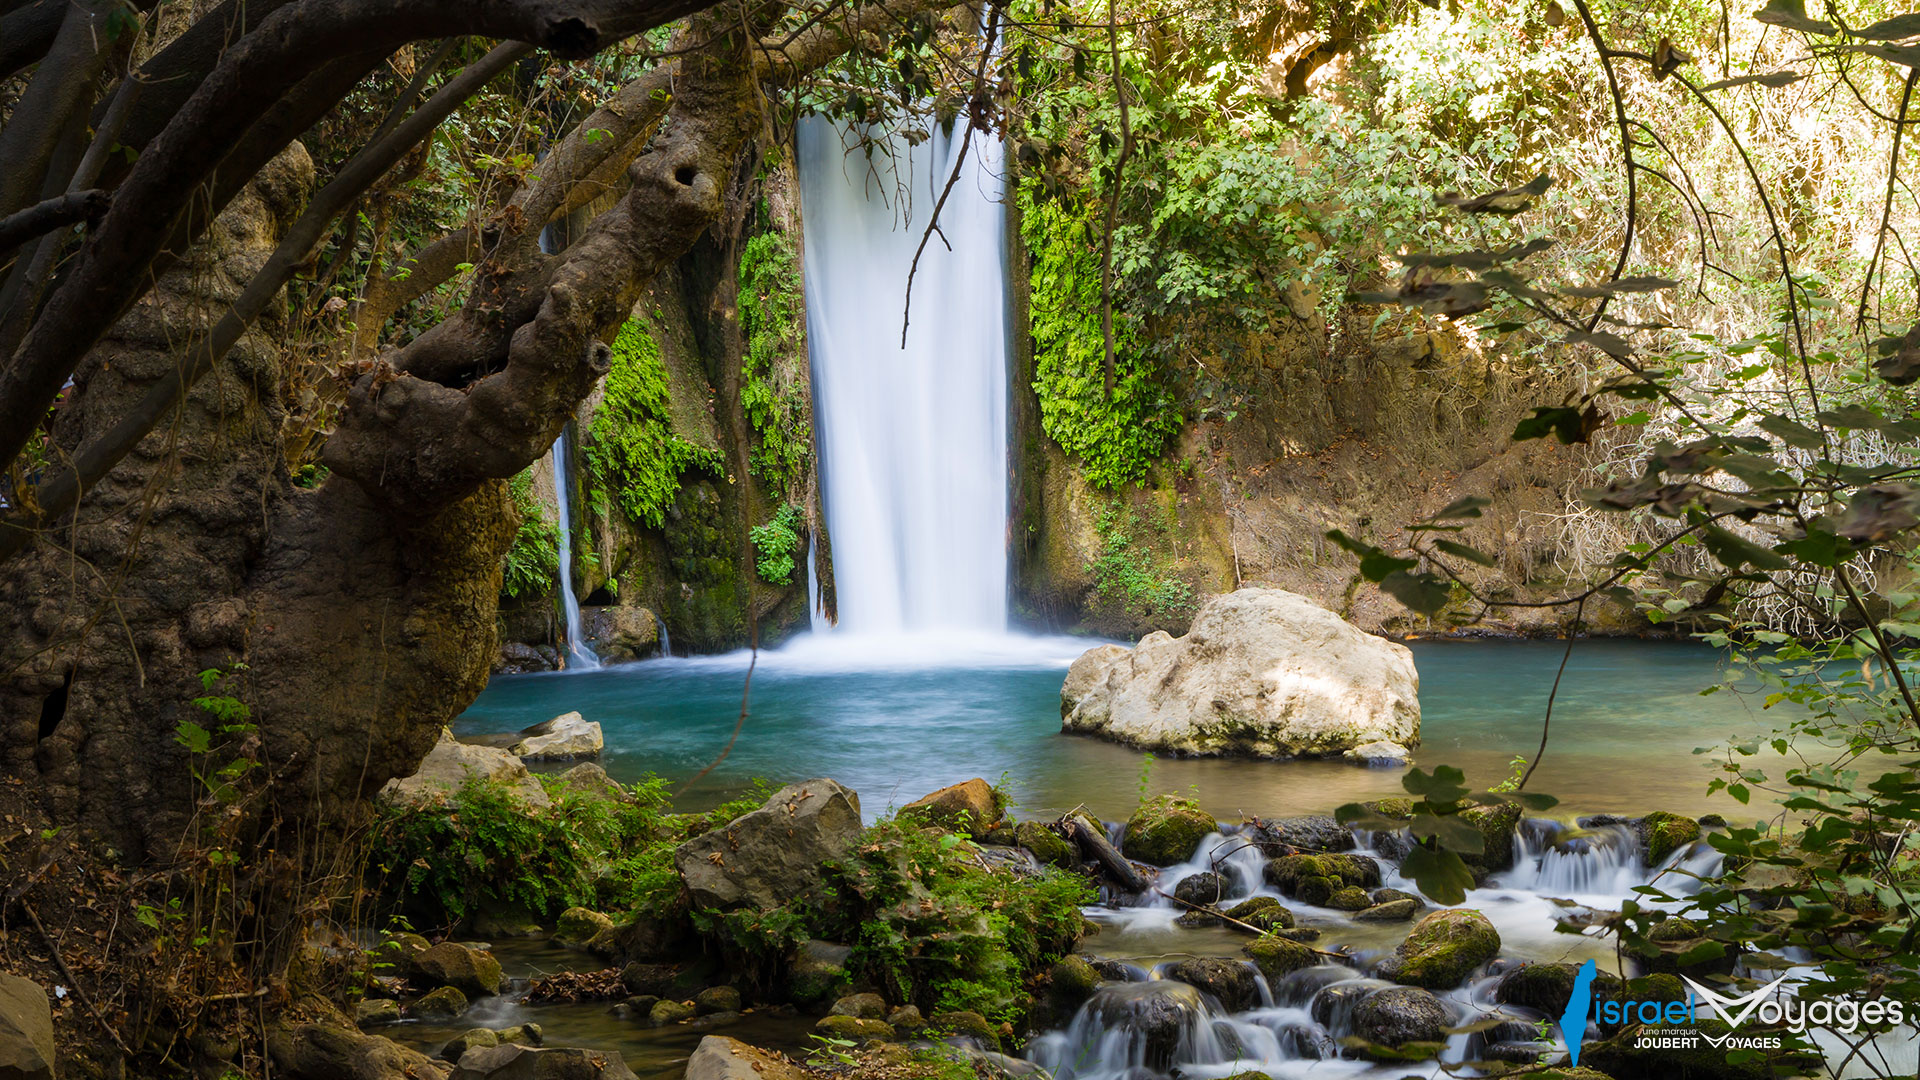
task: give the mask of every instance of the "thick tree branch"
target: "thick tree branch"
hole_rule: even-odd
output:
[[[0,208],[0,217],[9,216],[32,205],[39,197],[56,146],[72,129],[73,122],[88,108],[96,80],[111,49],[105,29],[105,16],[118,0],[86,0],[63,7],[64,19],[48,53],[41,62],[0,135]],[[66,177],[61,177],[55,182],[64,188]]]
[[[89,189],[48,199],[0,219],[0,260],[4,258],[25,242],[60,227],[99,216],[109,205],[108,193],[99,189]]]
[[[0,17],[0,78],[7,78],[45,56],[51,49],[67,10],[67,0],[35,0]]]
[[[14,461],[71,371],[112,320],[102,316],[122,310],[143,287],[150,266],[197,187],[245,139],[252,126],[304,78],[339,57],[388,52],[410,41],[458,35],[479,35],[530,42],[568,58],[585,56],[622,36],[660,24],[703,6],[706,0],[484,0],[450,5],[438,0],[305,0],[275,13],[229,50],[145,152],[115,195],[114,205],[0,378],[0,463]]]

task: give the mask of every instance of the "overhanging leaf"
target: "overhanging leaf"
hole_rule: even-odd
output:
[[[1505,188],[1470,198],[1453,191],[1436,196],[1436,202],[1471,213],[1491,213],[1506,216],[1517,214],[1529,208],[1532,198],[1545,193],[1553,183],[1552,176],[1543,173],[1527,184],[1518,188]]]
[[[1482,516],[1481,510],[1491,504],[1491,500],[1483,497],[1468,495],[1455,500],[1432,516],[1436,520],[1444,520],[1478,518]]]
[[[1473,875],[1458,855],[1450,851],[1431,851],[1424,847],[1416,847],[1402,860],[1401,871],[1403,875],[1413,880],[1420,892],[1438,904],[1450,906],[1463,903],[1467,889],[1474,887]]]
[[[1717,81],[1700,87],[1702,92],[1710,92],[1750,84],[1757,84],[1773,87],[1785,86],[1797,81],[1803,77],[1800,73],[1789,70],[1783,70],[1772,72],[1746,75]]]
[[[1648,293],[1666,290],[1678,285],[1678,281],[1654,276],[1629,276],[1600,284],[1588,286],[1569,286],[1561,290],[1569,295],[1586,298],[1594,298],[1616,294]]]
[[[1702,531],[1702,542],[1711,555],[1730,570],[1738,571],[1745,565],[1750,564],[1760,570],[1784,570],[1791,564],[1785,558],[1719,526],[1708,525]]]
[[[1823,35],[1834,35],[1838,30],[1832,24],[1810,18],[1806,14],[1803,0],[1769,0],[1765,7],[1754,13],[1754,19],[1760,22]]]
[[[1443,539],[1436,539],[1435,544],[1439,549],[1449,554],[1489,567],[1496,565],[1496,560],[1491,556],[1471,546]]]
[[[1758,421],[1758,427],[1781,440],[1789,446],[1799,449],[1817,449],[1823,444],[1819,432],[1784,416],[1772,413]]]
[[[1411,610],[1430,617],[1444,609],[1450,597],[1450,586],[1446,579],[1432,572],[1410,573],[1407,568],[1394,570],[1379,580],[1381,589],[1393,596]]]
[[[1857,492],[1840,518],[1835,531],[1839,536],[1865,543],[1883,542],[1902,532],[1920,525],[1920,494],[1912,486],[1902,483],[1886,483],[1864,487]]]
[[[1469,794],[1464,782],[1464,774],[1460,769],[1450,766],[1442,765],[1436,767],[1431,775],[1417,768],[1410,769],[1402,778],[1402,787],[1411,794],[1420,796],[1431,803],[1451,803]]]

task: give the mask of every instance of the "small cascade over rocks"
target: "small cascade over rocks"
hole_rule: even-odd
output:
[[[566,430],[562,429],[551,451],[557,509],[557,582],[563,605],[567,654],[566,668],[575,669],[598,668],[599,660],[585,642],[580,604],[574,592],[571,574],[571,497],[568,466],[570,456]]]

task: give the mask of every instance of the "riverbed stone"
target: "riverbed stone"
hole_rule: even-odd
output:
[[[840,1014],[833,1014],[821,1018],[815,1025],[815,1031],[829,1037],[849,1040],[858,1043],[871,1040],[888,1041],[895,1037],[894,1029],[882,1019],[876,1019]]]
[[[1192,801],[1174,795],[1161,795],[1142,803],[1128,821],[1122,843],[1122,852],[1128,858],[1158,866],[1169,866],[1183,862],[1193,855],[1201,841],[1218,827],[1217,821]]]
[[[1295,918],[1291,911],[1275,898],[1268,896],[1256,896],[1241,902],[1226,911],[1227,916],[1263,931],[1290,929],[1295,925]]]
[[[639,1080],[616,1052],[575,1048],[537,1048],[514,1044],[501,1044],[493,1047],[473,1049],[463,1054],[448,1080]]]
[[[587,721],[578,711],[571,711],[520,731],[522,737],[510,750],[526,761],[561,761],[596,756],[604,749],[604,739],[600,723]]]
[[[1326,901],[1326,906],[1338,910],[1353,912],[1363,911],[1372,905],[1366,890],[1357,885],[1348,885],[1333,891]]]
[[[624,663],[645,658],[657,652],[659,643],[659,623],[654,613],[645,607],[625,605],[582,607],[582,634],[586,644],[603,663]]]
[[[903,1038],[915,1036],[926,1029],[927,1021],[917,1006],[909,1004],[893,1010],[886,1016],[886,1021],[898,1036]]]
[[[425,1055],[380,1035],[363,1033],[330,1023],[316,1022],[303,1024],[276,1026],[267,1033],[267,1051],[274,1067],[274,1075],[284,1080],[401,1080],[442,1076],[442,1066]],[[34,1080],[52,1075],[50,1071],[42,1074],[22,1074]]]
[[[703,1016],[723,1012],[739,1012],[743,1004],[740,992],[732,986],[720,985],[707,988],[696,994],[694,1000],[696,1011]]]
[[[1190,984],[1168,980],[1155,980],[1141,983],[1110,984],[1101,988],[1086,1006],[1107,1029],[1122,1031],[1139,1041],[1145,1066],[1156,1072],[1165,1072],[1171,1064],[1182,1035],[1206,1010],[1201,992]]]
[[[552,805],[545,789],[529,772],[520,758],[506,750],[457,742],[450,731],[443,730],[441,737],[412,775],[390,780],[380,793],[380,798],[394,805],[417,808],[441,803],[457,792],[471,778],[502,785],[514,798],[531,807],[545,809]]]
[[[1176,885],[1173,891],[1175,899],[1187,904],[1210,906],[1214,905],[1224,898],[1228,890],[1228,882],[1219,874],[1208,870],[1183,877]]]
[[[930,1030],[947,1034],[977,1039],[990,1049],[999,1045],[999,1033],[995,1026],[979,1013],[971,1010],[953,1010],[934,1013],[929,1019]]]
[[[612,779],[600,765],[591,761],[582,761],[558,775],[559,782],[581,794],[623,802],[631,801],[631,797],[624,787]]]
[[[1014,826],[1015,841],[1034,855],[1041,863],[1063,869],[1074,869],[1078,863],[1078,853],[1074,845],[1037,821],[1023,821]]]
[[[434,986],[448,986],[456,988],[469,997],[496,995],[505,981],[499,962],[487,951],[452,942],[443,942],[416,955],[412,962],[413,979]]]
[[[663,999],[655,1003],[649,1012],[649,1020],[655,1026],[663,1026],[691,1019],[696,1015],[696,1008],[689,1003],[667,999]]]
[[[1049,978],[1050,995],[1057,1004],[1069,1007],[1076,1007],[1091,997],[1101,981],[1101,975],[1087,958],[1077,955],[1070,955],[1053,964]]]
[[[977,840],[983,839],[1001,817],[999,797],[984,778],[974,778],[958,784],[951,785],[922,797],[902,808],[898,815],[903,819],[916,819],[946,830],[963,833]]]
[[[1180,961],[1167,970],[1168,977],[1193,986],[1211,995],[1229,1013],[1239,1013],[1259,1002],[1259,992],[1254,970],[1244,963],[1231,959],[1208,957]]]
[[[1404,766],[1411,760],[1411,751],[1401,743],[1385,740],[1377,740],[1346,749],[1341,755],[1343,759],[1352,763],[1374,768],[1388,768]]]
[[[1493,997],[1496,1002],[1538,1010],[1551,1016],[1557,1016],[1566,1009],[1579,966],[1571,963],[1557,962],[1536,962],[1522,965],[1504,974],[1495,986]],[[1592,990],[1595,999],[1620,997],[1621,981],[1617,976],[1605,971],[1597,971]]]
[[[570,948],[584,950],[596,936],[613,928],[613,920],[607,915],[582,907],[573,907],[562,912],[556,921],[554,932],[550,940],[555,944]]]
[[[1516,843],[1515,831],[1521,822],[1522,808],[1516,803],[1502,803],[1492,806],[1471,807],[1460,812],[1460,818],[1480,831],[1483,841],[1483,852],[1478,855],[1462,855],[1463,860],[1478,878],[1510,869],[1513,865]]]
[[[1354,1035],[1371,1043],[1398,1048],[1410,1043],[1428,1043],[1443,1041],[1450,1017],[1442,1003],[1426,990],[1403,986],[1381,989],[1367,995],[1354,1008],[1352,1023]]]
[[[865,1019],[882,1019],[887,1015],[888,1007],[885,999],[876,993],[866,992],[847,995],[835,1000],[829,1011],[831,1015],[850,1016]]]
[[[1419,901],[1412,899],[1404,899],[1375,904],[1356,911],[1353,917],[1358,921],[1375,922],[1399,922],[1410,921],[1419,913],[1423,905]]]
[[[407,1006],[406,1013],[411,1018],[428,1021],[443,1021],[456,1019],[468,1010],[468,997],[459,989],[452,986],[440,986],[428,992]]]
[[[1156,752],[1277,758],[1339,756],[1349,749],[1381,741],[1415,748],[1419,741],[1418,677],[1408,648],[1363,632],[1307,598],[1279,589],[1247,588],[1210,599],[1195,616],[1186,635],[1177,639],[1160,630],[1147,635],[1130,651],[1102,645],[1075,660],[1062,689],[1063,731],[1093,735]]]
[[[1694,819],[1663,811],[1655,811],[1636,821],[1633,826],[1642,844],[1645,863],[1648,867],[1657,867],[1674,852],[1699,839],[1701,832],[1700,824]]]
[[[1349,886],[1363,888],[1377,886],[1380,881],[1378,865],[1368,858],[1352,854],[1293,854],[1269,861],[1263,868],[1263,878],[1283,894],[1308,904],[1325,905],[1338,890]]]
[[[696,908],[754,907],[768,911],[818,883],[824,864],[844,858],[858,841],[863,830],[858,795],[829,779],[813,779],[786,787],[772,795],[762,807],[680,845],[674,859]]]
[[[448,1041],[439,1052],[439,1056],[446,1060],[456,1062],[469,1050],[499,1046],[500,1038],[494,1030],[482,1027],[477,1027],[468,1030]]]
[[[1357,846],[1353,832],[1330,815],[1311,815],[1265,821],[1252,830],[1261,842],[1281,844],[1304,853],[1351,851]]]
[[[402,1018],[399,1002],[389,999],[365,999],[356,1004],[354,1014],[356,1026],[364,1028],[399,1022]],[[4,1069],[0,1067],[0,1076],[5,1076]]]
[[[51,1005],[47,992],[36,981],[0,972],[0,1076],[22,1080],[52,1080],[56,1062]]]
[[[1492,923],[1480,912],[1467,909],[1446,909],[1431,913],[1417,923],[1391,956],[1380,963],[1375,971],[1378,976],[1401,984],[1432,989],[1449,989],[1460,984],[1475,970],[1495,957],[1500,949],[1500,938]]]
[[[846,966],[851,953],[851,946],[816,939],[803,942],[789,966],[787,981],[788,996],[797,1004],[808,1005],[835,997],[847,985],[849,978]]]
[[[1311,947],[1276,934],[1268,934],[1246,945],[1243,949],[1270,982],[1295,971],[1315,966],[1320,963],[1320,958]]]
[[[810,1074],[780,1055],[728,1037],[710,1035],[703,1038],[686,1064],[685,1080],[808,1080]]]
[[[521,1024],[494,1030],[498,1043],[507,1044],[507,1043],[537,1047],[544,1044],[544,1035],[540,1024],[532,1022],[526,1022]]]

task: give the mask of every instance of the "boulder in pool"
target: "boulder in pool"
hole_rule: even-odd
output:
[[[519,734],[523,737],[512,748],[512,752],[524,760],[535,761],[561,761],[597,756],[605,746],[600,723],[588,721],[576,710],[524,729]]]
[[[1503,975],[1494,990],[1494,1000],[1499,1003],[1534,1009],[1551,1016],[1559,1016],[1567,1007],[1579,967],[1573,963],[1555,962],[1536,962],[1517,967]],[[1617,998],[1621,996],[1621,981],[1616,975],[1602,970],[1597,972],[1592,992],[1595,998]]]
[[[1229,886],[1225,879],[1219,874],[1211,871],[1204,871],[1181,878],[1172,892],[1176,899],[1187,904],[1209,906],[1216,904],[1225,897]]]
[[[1085,1007],[1107,1029],[1123,1033],[1136,1052],[1129,1055],[1155,1071],[1166,1071],[1184,1035],[1211,1020],[1200,990],[1183,982],[1162,979],[1145,982],[1110,984],[1099,989]]]
[[[1238,1013],[1259,1004],[1259,991],[1253,969],[1240,961],[1214,957],[1204,957],[1180,961],[1167,971],[1167,977],[1195,987],[1211,995],[1227,1012]]]
[[[965,834],[976,840],[983,839],[1001,817],[1000,798],[985,779],[975,778],[959,784],[954,784],[917,799],[900,810],[899,815],[902,819],[917,819],[946,830]]]
[[[1272,844],[1279,844],[1303,852],[1343,852],[1353,850],[1357,845],[1352,831],[1331,815],[1312,815],[1259,822],[1251,831],[1261,842]]]
[[[1062,689],[1063,731],[1096,736],[1153,751],[1198,755],[1236,755],[1268,758],[1335,757],[1375,742],[1411,749],[1419,743],[1418,678],[1409,649],[1362,631],[1304,597],[1278,589],[1246,588],[1211,599],[1196,615],[1186,636],[1175,638],[1160,630],[1146,636],[1131,650],[1109,645],[1090,650],[1073,663]]]
[[[1381,989],[1368,994],[1354,1007],[1351,1024],[1354,1035],[1370,1043],[1398,1049],[1410,1043],[1438,1043],[1444,1041],[1450,1017],[1446,1007],[1432,994],[1420,988],[1400,986]]]
[[[1497,956],[1501,943],[1498,933],[1486,916],[1470,909],[1444,909],[1430,914],[1417,923],[1403,942],[1375,971],[1378,976],[1401,984],[1432,989],[1449,989],[1460,984],[1477,969]]]
[[[1346,854],[1291,854],[1269,861],[1263,868],[1263,878],[1283,894],[1309,904],[1325,906],[1338,893],[1347,888],[1367,889],[1380,884],[1379,866],[1370,858]]]
[[[1225,912],[1228,917],[1263,931],[1293,929],[1295,921],[1291,911],[1271,896],[1257,896],[1241,902]]]
[[[449,1080],[639,1080],[617,1053],[576,1048],[538,1048],[515,1044],[469,1049],[455,1066]]]
[[[1193,856],[1200,842],[1219,827],[1216,820],[1190,800],[1172,795],[1161,795],[1144,802],[1128,820],[1122,844],[1122,852],[1128,858],[1158,866],[1178,864]]]
[[[1658,867],[1674,852],[1699,839],[1701,832],[1699,821],[1665,811],[1656,811],[1634,822],[1633,826],[1642,844],[1645,864],[1649,867]]]
[[[858,795],[829,779],[813,779],[786,787],[774,793],[761,808],[679,845],[674,860],[696,908],[728,908],[748,906],[770,911],[818,882],[824,864],[844,858],[861,837],[862,825]]]
[[[614,605],[582,608],[582,631],[587,644],[603,663],[622,663],[641,659],[657,652],[659,643],[659,621],[651,611],[643,607]]]
[[[411,975],[414,981],[429,986],[451,986],[470,997],[496,995],[505,981],[500,964],[487,950],[450,942],[444,942],[420,952],[412,958]]]
[[[1074,869],[1079,863],[1078,853],[1074,845],[1041,822],[1035,821],[1022,821],[1014,829],[1016,842],[1033,854],[1039,862],[1063,869]]]
[[[1271,932],[1245,946],[1244,951],[1253,961],[1270,983],[1293,972],[1317,966],[1322,962],[1320,956],[1309,946]]]

